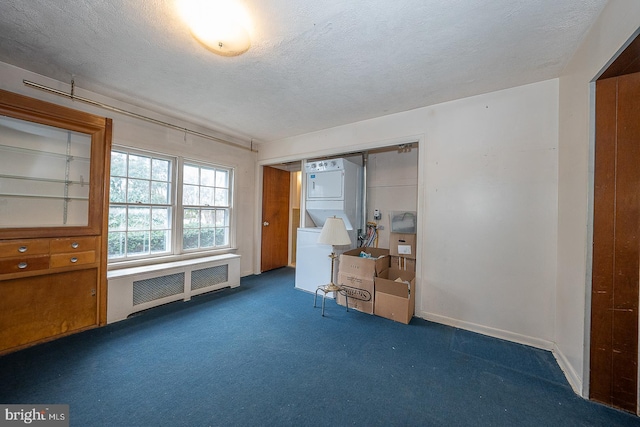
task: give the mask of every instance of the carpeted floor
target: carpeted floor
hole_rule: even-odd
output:
[[[347,312],[329,300],[324,319],[313,305],[313,295],[294,289],[294,270],[285,268],[243,279],[240,288],[196,297],[191,301],[174,303],[144,312],[128,320],[0,357],[0,403],[69,404],[71,426],[436,426],[639,426],[640,418],[579,398],[570,388],[551,353],[414,318],[409,326],[354,311]]]

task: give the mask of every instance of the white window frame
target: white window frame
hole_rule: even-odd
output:
[[[169,183],[171,187],[168,196],[168,204],[152,203],[142,203],[138,204],[127,200],[125,203],[112,203],[115,205],[122,205],[127,207],[127,211],[131,208],[137,206],[148,206],[152,208],[155,206],[166,206],[170,208],[171,216],[169,220],[169,243],[166,251],[155,253],[149,253],[128,255],[127,253],[122,257],[108,258],[108,263],[113,263],[143,259],[155,258],[172,255],[174,253],[175,229],[175,217],[176,201],[175,196],[177,161],[175,157],[160,153],[119,146],[113,146],[110,153],[110,157],[115,152],[126,153],[128,159],[133,155],[148,157],[154,159],[158,159],[169,162],[171,169],[169,179]],[[129,176],[129,170],[127,170],[127,174],[125,178],[129,181],[135,179]],[[111,210],[112,202],[109,203],[108,215]],[[111,231],[109,228],[107,237]],[[153,183],[153,178],[149,180]],[[126,230],[127,235],[130,231]]]
[[[231,166],[176,156],[164,153],[118,145],[114,145],[110,152],[123,152],[129,155],[137,155],[171,161],[171,193],[169,197],[171,210],[170,231],[171,241],[168,252],[153,254],[131,255],[115,258],[108,258],[107,262],[111,266],[163,262],[162,260],[169,260],[195,256],[199,254],[210,255],[229,252],[234,249],[236,232],[235,227],[236,220],[234,207],[235,195],[235,167]],[[183,249],[183,215],[184,211],[183,200],[183,181],[185,164],[206,168],[221,169],[229,173],[228,204],[224,209],[228,209],[228,245],[203,248]],[[136,206],[130,203],[124,203],[130,205]]]
[[[235,196],[234,192],[235,170],[233,167],[187,158],[179,158],[179,184],[177,202],[177,208],[180,212],[177,227],[179,227],[179,240],[176,238],[176,245],[178,245],[182,253],[188,253],[208,251],[213,251],[228,250],[233,247],[235,222],[234,209],[234,200]],[[205,247],[201,247],[189,249],[184,249],[183,245],[184,233],[184,215],[185,205],[183,204],[184,176],[185,165],[189,165],[204,168],[223,170],[228,173],[228,202],[227,206],[206,205],[187,205],[187,208],[191,206],[201,208],[207,207],[214,209],[226,209],[228,212],[228,229],[227,244],[222,246]]]

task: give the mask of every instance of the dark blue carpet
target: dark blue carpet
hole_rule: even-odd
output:
[[[130,319],[0,357],[0,403],[69,404],[72,426],[477,426],[640,426],[640,418],[582,399],[573,393],[551,353],[418,319],[406,325],[354,311],[347,311],[328,300],[324,319],[313,305],[313,295],[294,289],[294,270],[286,268],[242,279],[242,287],[155,308]]]

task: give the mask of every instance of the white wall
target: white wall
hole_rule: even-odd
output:
[[[265,144],[259,147],[259,163],[305,158],[414,141],[420,141],[419,156],[418,209],[417,316],[544,348],[551,348],[554,339],[557,221],[558,80],[543,82],[364,121]]]
[[[367,221],[377,222],[383,229],[378,231],[378,248],[389,248],[390,218],[390,212],[417,211],[418,165],[418,145],[413,143],[413,149],[409,152],[400,153],[396,150],[369,154],[367,165]],[[380,209],[382,217],[380,221],[374,221],[374,209]]]
[[[237,253],[241,255],[241,275],[253,274],[253,248],[256,244],[254,235],[255,169],[257,155],[246,150],[191,135],[186,135],[182,132],[76,101],[25,86],[23,80],[28,80],[69,93],[69,85],[30,72],[4,63],[0,63],[0,88],[5,90],[113,119],[113,134],[112,141],[114,145],[122,145],[231,166],[235,168],[235,187],[236,191],[235,210],[237,224],[236,231]],[[210,130],[133,106],[86,91],[77,87],[74,94],[113,106],[214,136],[222,136]]]
[[[559,151],[558,157],[559,169],[558,259],[556,333],[557,354],[562,358],[565,370],[575,390],[584,396],[588,396],[589,347],[591,271],[591,226],[593,165],[592,161],[593,145],[593,87],[591,83],[640,26],[640,2],[636,0],[611,0],[607,5],[563,73],[560,79]]]
[[[553,80],[448,103],[430,109],[426,143],[427,155],[425,184],[427,221],[423,236],[426,246],[424,265],[425,291],[422,295],[422,307],[428,318],[543,348],[551,348],[554,336],[557,217],[557,101],[558,81]]]

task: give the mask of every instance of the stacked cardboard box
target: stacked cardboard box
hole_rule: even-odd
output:
[[[383,317],[406,324],[410,322],[414,314],[415,304],[415,273],[412,271],[390,268],[383,273],[383,275],[375,278],[375,293],[374,314]]]
[[[416,246],[416,234],[390,233],[390,268],[376,277],[374,281],[374,314],[383,317],[406,324],[410,322],[415,310],[415,268]]]
[[[415,271],[416,247],[416,234],[400,233],[390,233],[390,266],[395,267],[401,270],[408,270]]]
[[[389,267],[389,250],[377,248],[358,248],[340,254],[338,280],[338,284],[345,288],[347,299],[344,294],[338,293],[337,300],[338,304],[345,306],[348,298],[349,307],[370,314],[374,314],[374,306],[375,294],[374,281],[375,277],[382,275]],[[363,252],[371,255],[371,258],[364,258],[359,255]]]

